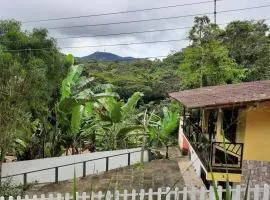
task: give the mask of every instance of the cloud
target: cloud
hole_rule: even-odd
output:
[[[23,0],[1,0],[0,14],[2,18],[14,18],[20,21],[76,16],[113,12],[164,6],[187,3],[192,3],[187,0],[183,1],[173,0],[168,1],[162,0],[135,0],[137,1],[123,0],[112,1],[104,0],[93,1],[85,0]],[[213,3],[202,4],[166,9],[111,15],[75,19],[23,24],[23,28],[28,29],[35,27],[58,27],[106,23],[147,19],[154,18],[159,18],[213,12]],[[98,26],[63,29],[57,29],[49,30],[50,36],[55,37],[76,37],[88,35],[100,35],[148,30],[170,28],[192,26],[193,21],[193,17],[183,17],[183,18],[155,21]],[[62,47],[112,44],[150,41],[161,40],[172,40],[185,38],[188,32],[187,28],[182,30],[161,32],[139,34],[86,38],[74,38],[58,40],[58,46]],[[91,48],[85,48],[63,49],[63,53],[72,53],[77,56],[82,56],[87,55],[96,51],[107,51],[124,56],[147,57],[166,55],[174,50],[179,50],[187,45],[187,41],[153,44]],[[240,19],[255,19],[270,18],[269,7],[260,9],[226,13],[218,13],[217,20],[218,23],[226,23],[233,20]],[[255,1],[249,0],[225,0],[217,2],[217,11],[262,5],[268,4],[267,0],[259,0]],[[191,2],[197,2],[203,0],[195,0]],[[212,15],[208,16],[212,19]]]

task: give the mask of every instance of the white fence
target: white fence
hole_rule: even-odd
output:
[[[98,173],[138,163],[141,161],[141,156],[142,148],[136,148],[134,149],[130,149],[110,151],[99,152],[67,156],[49,158],[15,162],[9,163],[4,163],[2,169],[2,173],[3,181],[8,178],[12,178],[15,183],[25,183],[23,184],[34,182],[36,181],[40,183],[48,183],[55,182],[72,179],[73,177],[74,167],[76,170],[76,177],[83,177],[92,174],[98,174]],[[148,151],[144,151],[144,161],[146,162],[149,160],[148,155]]]
[[[159,188],[156,192],[150,189],[146,192],[143,188],[139,191],[134,190],[130,193],[125,189],[122,194],[117,190],[114,192],[106,191],[108,192],[103,193],[100,191],[96,193],[93,192],[89,193],[84,192],[80,194],[76,192],[76,199],[79,200],[104,200],[102,199],[108,200],[112,200],[110,199],[117,200],[127,200],[129,199],[134,200],[139,199],[141,200],[146,199],[151,200],[155,199],[160,200],[162,199],[167,200],[188,200],[186,199],[195,200],[199,199],[202,200],[215,200],[215,196],[213,188],[211,186],[210,190],[207,190],[203,187],[199,189],[195,188],[187,189],[186,187],[182,190],[177,189],[179,188],[171,189],[169,187],[165,188]],[[261,200],[269,200],[269,186],[267,184],[262,187],[257,185],[253,188],[249,188],[248,193],[248,199]],[[68,193],[67,193],[63,195],[59,194],[56,195],[50,194],[48,196],[42,195],[38,197],[37,194],[30,198],[27,194],[24,198],[19,196],[15,199],[20,200],[70,200],[74,198]],[[232,200],[238,200],[243,199],[245,192],[246,188],[239,185],[232,189],[231,190],[231,194]],[[220,198],[225,194],[225,190],[218,186],[218,194]],[[14,200],[14,197],[9,197],[8,200]],[[0,200],[4,200],[4,197],[1,197]]]

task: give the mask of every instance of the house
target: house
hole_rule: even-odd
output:
[[[198,176],[200,176],[207,186],[212,179],[212,177],[222,185],[228,177],[231,184],[238,183],[244,183],[251,173],[251,184],[257,184],[270,183],[270,80],[264,81],[259,81],[200,88],[182,91],[169,94],[171,98],[175,99],[183,104],[183,110],[180,122],[179,135],[179,143],[183,152],[189,152],[189,156]]]

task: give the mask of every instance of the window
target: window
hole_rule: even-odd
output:
[[[223,131],[226,139],[230,141],[231,142],[235,142],[236,138],[237,125],[238,115],[238,109],[234,108],[229,108],[231,109],[223,109]]]

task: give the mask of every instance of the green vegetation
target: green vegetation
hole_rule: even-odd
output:
[[[175,141],[178,123],[180,108],[168,100],[168,93],[182,89],[187,89],[205,86],[256,80],[270,79],[270,46],[269,27],[262,21],[258,22],[246,21],[235,21],[222,28],[210,23],[208,17],[196,17],[192,28],[189,33],[190,44],[180,52],[171,53],[166,59],[160,60],[137,59],[123,62],[109,62],[79,59],[75,63],[72,55],[65,56],[59,52],[54,39],[49,37],[46,29],[34,29],[30,31],[23,31],[18,21],[0,21],[0,28],[6,31],[0,36],[0,129],[1,135],[0,142],[1,164],[7,153],[14,155],[20,160],[57,156],[61,155],[69,150],[75,155],[87,149],[91,151],[97,151],[136,147],[141,146],[146,147],[170,145]]]

